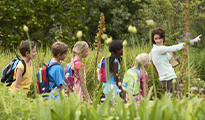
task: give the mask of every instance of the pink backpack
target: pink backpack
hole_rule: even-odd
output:
[[[108,57],[103,57],[101,61],[98,65],[97,71],[98,75],[98,80],[101,82],[107,82],[106,75],[105,61],[105,59]],[[113,72],[112,72],[109,77],[113,75]]]

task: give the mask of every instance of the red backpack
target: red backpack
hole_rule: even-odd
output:
[[[36,80],[37,84],[37,88],[38,94],[47,93],[48,93],[52,90],[49,90],[49,81],[48,72],[49,68],[53,66],[54,65],[62,65],[59,63],[53,62],[55,63],[53,63],[49,65],[50,64],[46,65],[44,63],[44,66],[38,70],[36,75],[37,77],[37,82]]]

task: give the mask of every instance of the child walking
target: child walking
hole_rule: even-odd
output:
[[[134,67],[127,70],[124,76],[123,83],[123,89],[126,91],[131,90],[133,97],[139,105],[139,92],[143,98],[147,96],[148,92],[148,75],[146,71],[144,69],[144,73],[142,67],[147,68],[150,64],[149,59],[149,55],[146,53],[140,53],[136,58]],[[129,100],[128,91],[126,94],[126,101],[128,101]],[[145,95],[146,93],[146,96]]]
[[[18,63],[16,68],[15,68],[13,77],[14,81],[15,79],[17,80],[13,82],[10,88],[11,92],[13,93],[18,92],[20,88],[24,88],[22,89],[26,91],[22,91],[27,95],[29,89],[30,91],[30,87],[32,82],[33,70],[31,58],[34,59],[35,59],[36,55],[37,55],[36,48],[36,44],[32,41],[31,40],[32,54],[31,54],[30,50],[29,41],[27,40],[23,41],[21,41],[19,48],[20,52],[23,57],[22,59],[23,59],[26,65],[26,71],[24,75],[22,77],[22,75],[24,72],[24,66],[22,62],[23,61],[19,61],[19,63]]]
[[[61,42],[55,42],[52,46],[52,51],[53,57],[48,63],[48,65],[54,64],[56,65],[51,66],[48,71],[49,85],[49,90],[53,90],[52,89],[58,93],[59,90],[63,92],[64,90],[64,84],[65,78],[62,65],[61,65],[60,61],[65,59],[67,55],[68,50],[68,46],[65,43]],[[57,95],[50,95],[52,96],[51,98],[55,100],[56,99],[58,98],[59,94],[55,94]],[[53,94],[53,91],[51,91],[51,94]]]
[[[84,41],[78,41],[74,46],[72,51],[71,68],[74,72],[73,77],[74,75],[74,84],[76,85],[74,89],[74,93],[75,95],[79,95],[81,99],[84,97],[85,97],[85,98],[89,104],[90,102],[91,104],[91,100],[87,89],[86,83],[86,79],[85,66],[83,62],[82,63],[81,58],[86,58],[88,56],[89,52],[89,48],[88,44]]]
[[[109,51],[111,54],[109,57],[109,66],[108,66],[110,70],[109,80],[106,81],[108,82],[103,82],[103,86],[104,86],[103,92],[106,98],[109,93],[110,93],[112,89],[114,89],[114,93],[115,93],[119,95],[123,98],[124,98],[124,96],[120,80],[118,75],[119,73],[120,67],[120,63],[122,59],[123,52],[123,48],[122,41],[118,40],[113,40],[109,45]],[[113,97],[110,99],[114,99],[115,97],[113,93]]]

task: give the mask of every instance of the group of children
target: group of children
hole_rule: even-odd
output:
[[[108,64],[109,71],[108,75],[109,79],[105,82],[103,82],[103,92],[106,98],[111,91],[114,91],[113,94],[117,93],[116,94],[127,101],[129,100],[129,96],[128,91],[130,91],[134,99],[138,102],[141,100],[139,96],[146,97],[148,93],[148,75],[144,68],[148,67],[152,58],[159,74],[160,79],[161,78],[167,70],[172,70],[173,75],[171,75],[175,77],[171,77],[167,75],[164,76],[171,78],[159,80],[162,82],[166,82],[173,81],[171,80],[176,77],[174,70],[169,63],[170,57],[167,52],[171,52],[179,50],[183,48],[184,43],[180,44],[181,48],[175,49],[176,45],[174,46],[167,47],[163,45],[165,41],[165,31],[161,28],[156,28],[152,30],[152,34],[153,48],[150,54],[144,53],[139,54],[136,58],[134,66],[126,71],[122,83],[120,80],[118,74],[119,74],[120,66],[121,60],[122,62],[123,48],[122,41],[118,40],[113,40],[109,45],[109,50],[110,54]],[[86,82],[85,66],[81,59],[87,57],[89,53],[89,45],[84,41],[78,41],[74,46],[72,50],[72,56],[70,64],[71,68],[73,72],[73,81],[75,85],[72,92],[82,98],[84,97],[88,103],[92,103],[90,96],[87,89]],[[20,61],[14,71],[13,78],[17,80],[12,83],[10,88],[11,92],[18,92],[19,88],[22,88],[27,91],[23,91],[27,94],[32,82],[32,78],[33,72],[31,59],[35,58],[37,54],[36,49],[36,44],[33,42],[31,42],[32,52],[30,51],[29,42],[28,40],[21,42],[19,48],[21,54],[26,65],[26,73],[22,76],[24,72],[24,64]],[[48,71],[49,83],[49,89],[53,91],[65,91],[66,82],[65,84],[66,79],[63,70],[63,68],[60,62],[66,58],[68,50],[68,46],[62,42],[55,42],[52,46],[52,52],[53,56],[48,63],[48,65],[55,63],[60,64],[51,67]],[[165,88],[162,84],[162,87],[165,91],[172,92],[172,84],[168,85],[166,84]],[[190,41],[196,42],[200,41],[201,35]],[[165,62],[169,68],[163,68],[159,66],[165,64],[160,62]],[[155,59],[157,57],[164,60]],[[58,98],[57,94],[54,98]],[[115,95],[110,98],[113,99]],[[155,50],[156,46],[158,51]],[[177,84],[176,87],[177,90]]]
[[[85,66],[81,59],[87,57],[89,53],[89,45],[84,41],[78,41],[74,46],[72,50],[71,67],[73,71],[73,75],[75,87],[73,93],[81,98],[85,98],[89,104],[92,102],[86,86],[86,81]],[[36,45],[32,40],[31,44],[32,48],[32,52],[30,51],[29,42],[28,40],[21,42],[19,48],[20,52],[23,57],[22,59],[25,61],[26,67],[26,73],[22,76],[24,70],[24,66],[21,61],[17,65],[14,71],[13,79],[16,79],[12,84],[10,88],[9,88],[12,93],[18,92],[19,88],[23,88],[24,93],[27,95],[28,91],[32,82],[33,71],[32,67],[32,63],[31,59],[35,59],[37,54],[36,49]],[[113,40],[109,45],[109,50],[111,54],[109,57],[109,63],[110,73],[114,73],[110,77],[109,81],[103,83],[104,88],[103,91],[106,97],[111,90],[114,89],[114,93],[116,93],[123,98],[125,97],[123,90],[128,90],[126,89],[133,87],[131,81],[126,81],[127,86],[123,86],[119,78],[118,73],[120,69],[120,63],[122,60],[121,56],[123,55],[123,46],[121,40]],[[67,57],[68,47],[65,43],[61,42],[55,42],[51,47],[53,57],[51,59],[48,63],[49,66],[54,63],[58,63],[60,65],[54,65],[48,69],[48,73],[49,85],[49,89],[52,90],[52,95],[54,91],[65,91],[66,81],[65,83],[66,78],[60,61],[64,60]],[[136,57],[136,63],[134,68],[139,70],[141,75],[139,78],[141,83],[143,81],[142,78],[143,76],[141,63],[145,63],[144,64],[145,69],[149,65],[148,54],[143,53]],[[143,87],[143,82],[140,88],[142,89],[141,93],[144,97]],[[138,93],[133,92],[133,96],[138,97]],[[59,95],[54,95],[54,99],[58,98]],[[148,77],[146,80],[146,90],[147,88]],[[144,72],[145,76],[147,77],[145,70]]]

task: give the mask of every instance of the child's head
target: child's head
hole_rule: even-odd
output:
[[[86,58],[88,56],[89,52],[89,44],[88,46],[87,42],[83,41],[78,41],[74,46],[72,52],[72,57],[74,60],[75,55],[82,55],[82,58]]]
[[[121,57],[123,54],[123,48],[122,41],[118,40],[113,40],[109,45],[109,50],[111,54],[109,58],[109,62],[110,66],[112,65],[116,57],[119,61],[120,63],[122,59]]]
[[[19,50],[22,56],[25,57],[30,56],[30,50],[29,41],[27,40],[23,41],[22,40],[19,46]],[[37,53],[36,50],[36,43],[35,45],[34,41],[31,41],[32,54],[32,58],[34,59]]]
[[[109,50],[111,54],[114,53],[114,54],[118,54],[119,56],[123,55],[123,48],[122,41],[118,40],[113,40],[109,45]]]
[[[141,63],[142,64],[143,62],[144,68],[147,68],[149,65],[150,64],[149,59],[149,55],[146,53],[142,53],[140,54],[139,54],[136,58],[134,67],[138,69],[141,69],[142,67]]]
[[[163,43],[165,43],[165,30],[164,29],[159,27],[160,28],[156,28],[152,29],[151,33],[152,37],[152,43],[155,44],[156,44],[154,38],[155,35],[159,35],[161,39],[162,38],[163,39]]]
[[[65,43],[61,42],[55,42],[52,46],[52,51],[53,57],[58,58],[61,60],[64,60],[67,55],[68,49],[68,47]]]

